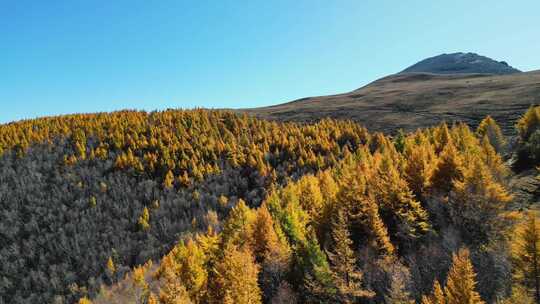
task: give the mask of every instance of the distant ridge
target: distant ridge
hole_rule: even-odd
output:
[[[468,74],[403,73],[387,76],[359,89],[346,93],[327,96],[309,97],[273,106],[238,110],[263,118],[284,121],[310,122],[328,117],[339,119],[349,119],[357,121],[372,131],[381,131],[387,133],[392,133],[399,129],[413,131],[418,128],[429,127],[444,121],[448,123],[457,122],[464,122],[475,128],[485,115],[491,115],[499,123],[506,134],[513,134],[515,121],[532,105],[540,103],[540,71],[534,71],[501,75],[476,73]]]
[[[497,61],[490,58],[473,53],[467,53],[457,52],[459,53],[443,54],[425,59],[405,69],[400,73],[407,73],[416,72],[440,74],[461,74],[470,73],[493,74],[500,75],[518,73],[521,71],[510,66],[504,61]]]

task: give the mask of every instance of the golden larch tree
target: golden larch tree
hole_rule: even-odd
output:
[[[490,144],[493,146],[497,153],[501,153],[504,149],[507,142],[504,136],[500,127],[497,122],[489,115],[482,120],[477,128],[476,132],[479,138],[487,138]]]
[[[338,291],[337,296],[340,303],[354,303],[359,298],[373,297],[374,293],[366,289],[362,285],[363,273],[356,267],[356,257],[354,252],[351,247],[352,243],[350,236],[348,225],[344,210],[340,209],[337,213],[332,226],[332,239],[333,243],[332,250],[327,253],[330,261],[333,279],[333,281]]]
[[[254,211],[250,209],[242,199],[239,199],[235,207],[231,210],[227,219],[223,226],[222,237],[223,244],[234,243],[235,245],[242,246],[248,242],[252,233],[253,223],[256,217],[256,215]]]
[[[404,173],[405,178],[409,186],[415,195],[417,199],[422,199],[431,185],[431,178],[434,172],[437,162],[437,156],[435,155],[435,151],[432,144],[427,140],[423,134],[419,132],[418,134],[415,134],[414,138],[407,140],[404,150],[404,156],[406,160],[405,164]],[[414,141],[418,141],[417,145]]]
[[[450,205],[450,215],[453,221],[456,225],[462,231],[462,235],[473,242],[479,242],[488,241],[491,236],[492,232],[500,231],[506,224],[501,215],[507,203],[511,200],[511,196],[507,191],[503,185],[494,179],[491,172],[479,157],[472,157],[464,173],[463,180],[454,180],[454,191],[451,196]]]
[[[374,197],[367,192],[366,179],[369,175],[365,166],[355,166],[344,171],[340,181],[340,190],[336,197],[339,204],[347,209],[347,214],[351,219],[353,226],[358,226],[362,228],[362,233],[367,235],[368,239],[374,248],[385,254],[392,255],[395,249],[390,240],[387,229],[379,214],[379,207]]]
[[[540,127],[540,107],[530,107],[522,117],[518,121],[516,125],[520,138],[524,142],[528,140],[531,135]]]
[[[455,146],[451,142],[442,148],[442,152],[440,154],[438,163],[434,171],[432,176],[431,183],[432,189],[444,192],[449,192],[452,188],[452,183],[454,180],[458,180],[462,178],[464,166],[462,157],[459,153]]]
[[[453,263],[449,271],[445,288],[446,304],[483,304],[484,302],[478,293],[475,289],[476,283],[476,274],[469,257],[469,249],[460,249],[458,252],[453,254],[452,262]]]
[[[175,180],[173,172],[170,169],[166,174],[163,181],[163,187],[167,189],[168,189],[172,188],[174,184],[174,180]]]
[[[263,204],[259,209],[258,207],[256,218],[254,222],[251,240],[253,253],[257,262],[261,263],[270,258],[276,255],[283,255],[284,258],[290,254],[287,244],[283,244],[284,240],[281,240],[274,228],[275,224],[272,217],[265,204]]]
[[[426,295],[422,296],[422,300],[421,304],[446,304],[446,299],[442,288],[438,280],[435,280],[433,284],[433,288],[432,293],[431,295]]]
[[[218,294],[220,295],[223,303],[250,304],[262,303],[261,292],[258,285],[259,266],[255,262],[253,255],[248,248],[240,249],[233,245],[229,245],[224,250],[224,255],[222,260],[218,262],[215,268],[217,288],[219,288]],[[215,299],[219,304],[219,299]]]
[[[540,221],[536,212],[528,212],[524,221],[518,225],[515,233],[517,237],[513,238],[512,251],[512,255],[514,267],[514,279],[530,293],[534,296],[536,303],[540,303]]]

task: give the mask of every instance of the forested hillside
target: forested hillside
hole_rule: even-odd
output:
[[[181,235],[220,220],[241,198],[254,207],[260,205],[270,187],[285,184],[288,179],[332,166],[348,151],[355,149],[370,139],[364,128],[349,122],[324,121],[310,126],[273,123],[227,113],[198,110],[149,113],[128,111],[109,114],[77,115],[39,119],[0,126],[0,198],[2,217],[0,232],[2,244],[0,255],[0,298],[7,303],[33,303],[65,299],[68,304],[89,293],[94,294],[102,283],[112,283],[112,278],[106,274],[106,261],[112,257],[119,274],[149,259],[158,259],[171,248]]]
[[[337,303],[536,303],[540,300],[537,263],[540,252],[540,223],[535,212],[514,205],[508,182],[513,170],[532,168],[540,162],[540,109],[531,108],[517,124],[518,142],[511,150],[497,123],[488,116],[475,131],[464,124],[438,126],[392,137],[379,133],[371,134],[358,124],[347,121],[325,120],[311,124],[271,122],[228,112],[200,110],[142,113],[134,111],[54,117],[23,121],[0,126],[0,303]],[[512,156],[514,167],[509,168],[501,155]]]

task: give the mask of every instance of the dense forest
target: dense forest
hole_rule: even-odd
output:
[[[534,205],[515,203],[509,183],[515,172],[534,169],[540,162],[540,108],[530,108],[516,124],[516,138],[505,138],[496,122],[487,116],[475,131],[464,124],[444,125],[395,135],[372,134],[356,123],[326,119],[312,124],[282,123],[267,121],[223,111],[198,110],[151,112],[127,111],[42,118],[0,125],[0,303],[354,303],[421,304],[502,303],[540,303],[540,222]]]

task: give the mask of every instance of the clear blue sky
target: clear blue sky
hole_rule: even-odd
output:
[[[362,0],[340,1],[227,1],[166,1],[130,0],[84,1],[0,0],[0,122],[57,114],[135,109],[250,107],[275,104],[303,97],[350,91],[378,78],[396,72],[424,58],[446,52],[471,51],[499,60],[504,60],[522,70],[540,69],[540,1],[461,1],[400,1],[368,1]]]

